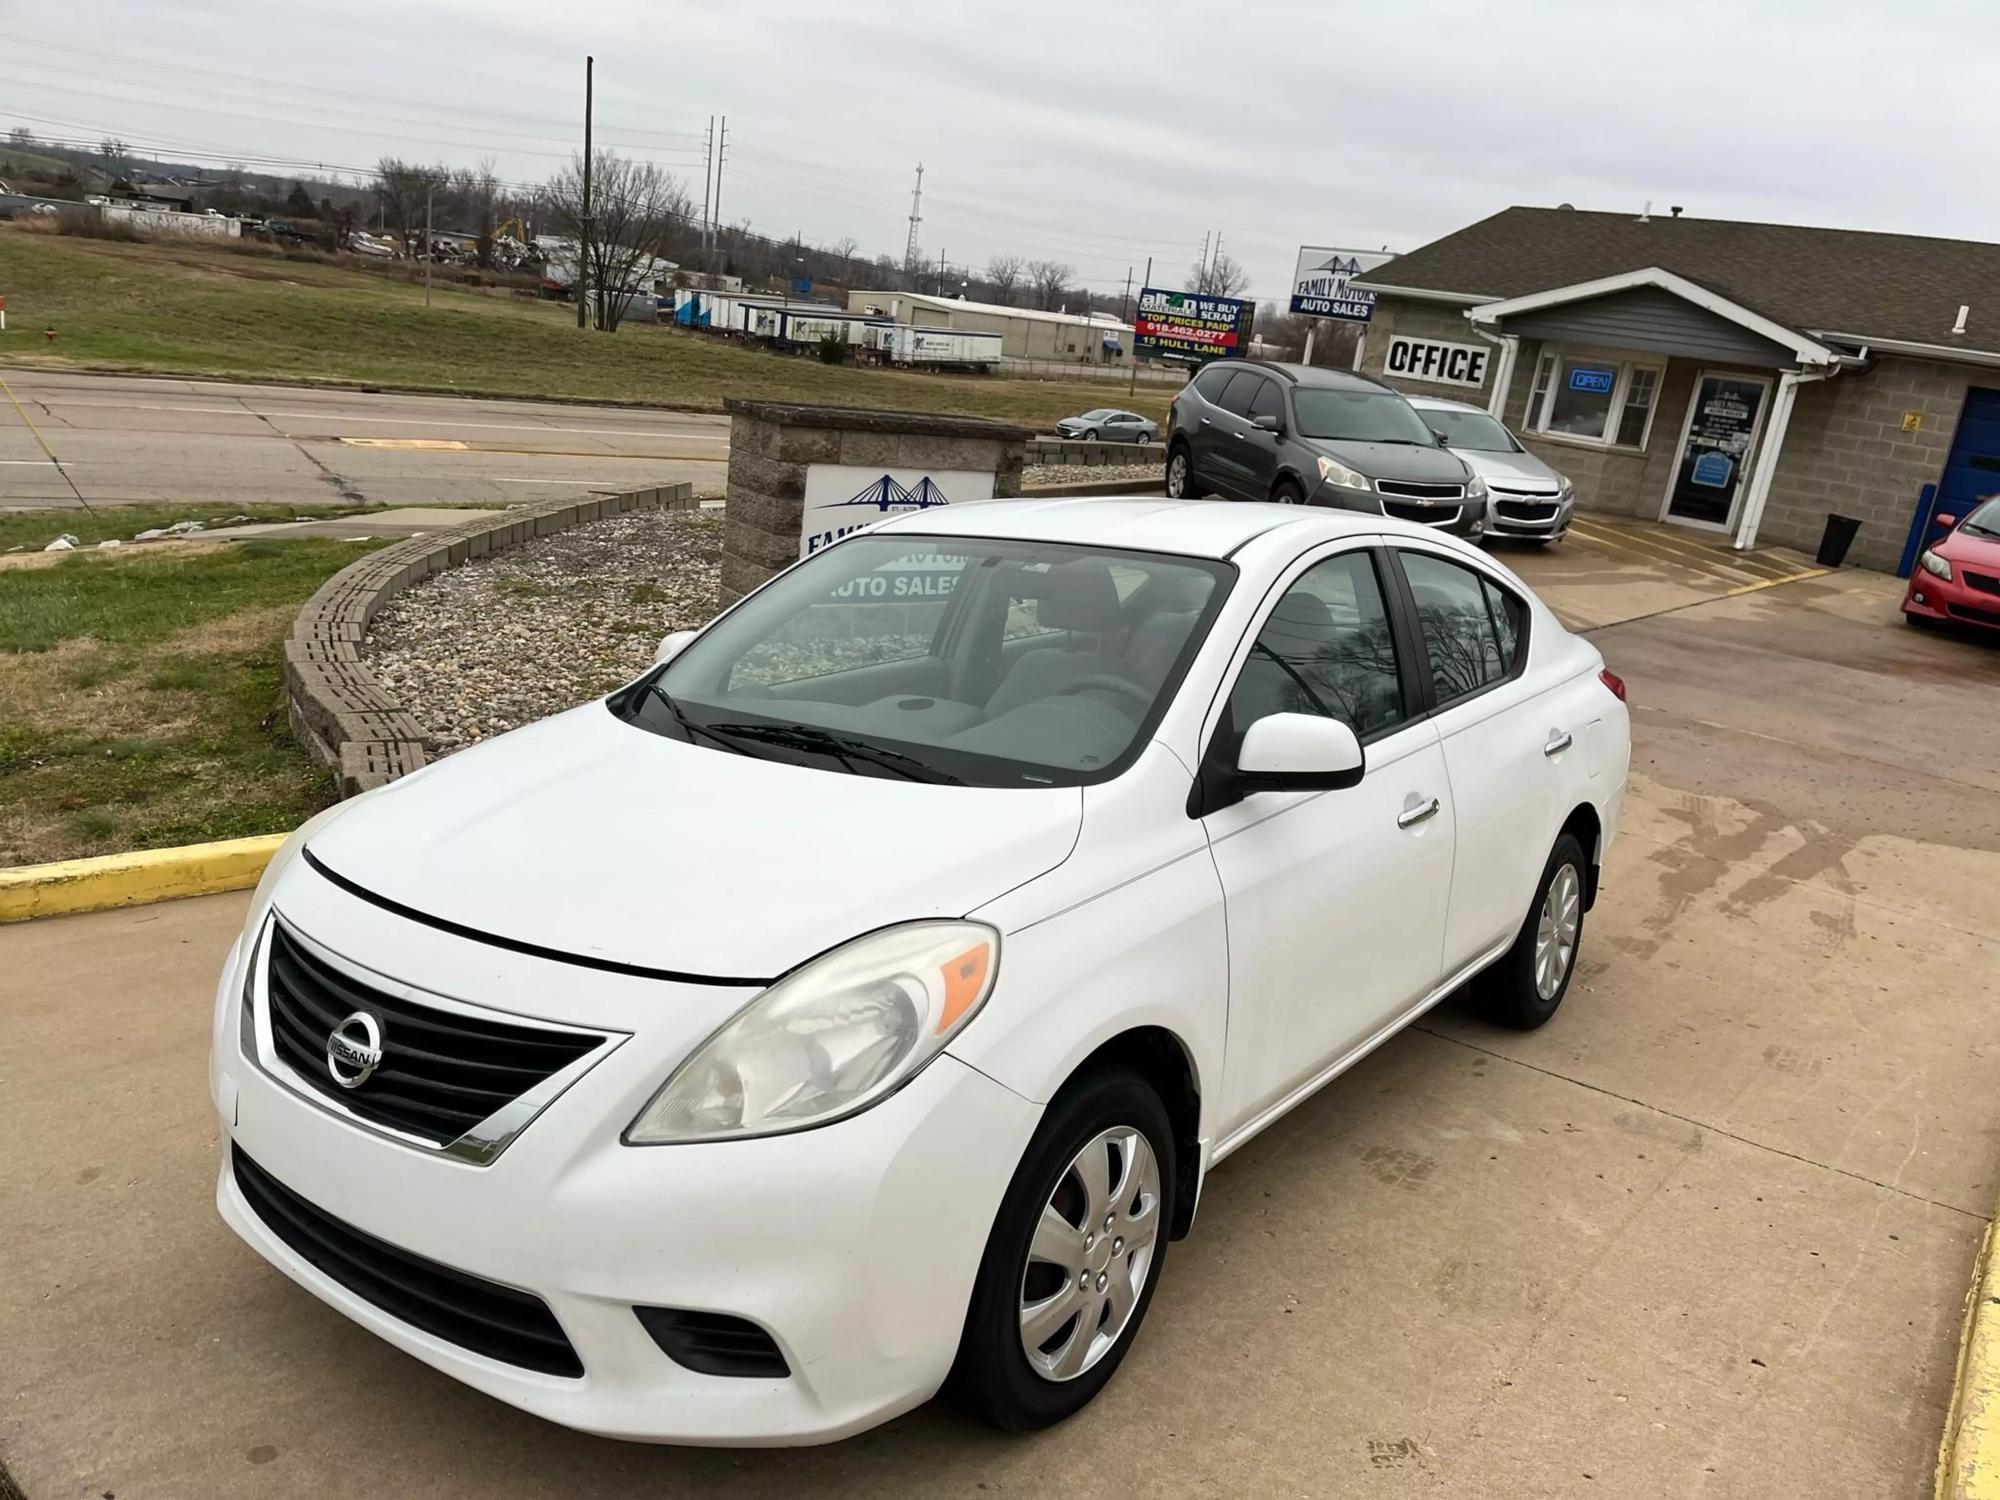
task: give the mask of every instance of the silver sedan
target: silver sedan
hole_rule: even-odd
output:
[[[1133,412],[1116,409],[1096,409],[1077,416],[1061,419],[1056,425],[1056,435],[1064,439],[1142,444],[1158,441],[1158,424]]]

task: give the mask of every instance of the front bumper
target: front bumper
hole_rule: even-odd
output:
[[[1905,615],[1991,629],[2000,629],[2000,596],[1973,588],[1964,581],[1962,571],[1957,569],[1952,580],[1943,580],[1919,567],[1912,574],[1902,606]]]
[[[1573,499],[1568,497],[1501,494],[1496,492],[1490,495],[1487,503],[1487,535],[1558,540],[1567,534],[1573,512]]]
[[[449,994],[475,984],[503,1011],[538,993],[544,1018],[630,1033],[484,1167],[406,1145],[339,1117],[245,1054],[239,1041],[244,958],[233,955],[218,992],[210,1084],[224,1127],[217,1207],[237,1234],[298,1284],[407,1353],[495,1397],[563,1425],[618,1438],[729,1445],[814,1443],[850,1435],[921,1403],[938,1389],[954,1359],[973,1282],[995,1212],[1040,1109],[947,1054],[874,1109],[827,1127],[749,1141],[629,1148],[618,1137],[672,1067],[707,1034],[710,1011],[731,1012],[749,996],[731,989],[719,1007],[697,987],[598,974],[492,949],[371,908],[298,871],[278,886],[286,917],[337,953],[369,953],[369,966]],[[396,1318],[297,1254],[252,1208],[231,1168],[231,1146],[321,1213],[409,1254],[541,1298],[574,1348],[585,1373],[576,1379],[541,1373],[481,1355]],[[702,1375],[671,1360],[638,1321],[636,1305],[721,1313],[749,1320],[771,1335],[791,1373],[784,1378]]]

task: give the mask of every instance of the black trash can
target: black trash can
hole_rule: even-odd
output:
[[[1826,525],[1817,551],[1816,562],[1823,567],[1836,568],[1842,565],[1861,524],[1858,519],[1830,513],[1826,516]]]

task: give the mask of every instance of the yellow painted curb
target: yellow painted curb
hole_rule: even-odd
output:
[[[0,923],[120,907],[253,887],[286,835],[277,834],[164,849],[139,851],[32,866],[0,869]]]
[[[2000,1261],[1996,1261],[1996,1230],[1989,1222],[1976,1265],[1951,1404],[1941,1445],[1935,1493],[1937,1500],[2000,1500]]]

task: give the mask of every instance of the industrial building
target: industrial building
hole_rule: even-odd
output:
[[[863,289],[849,292],[849,310],[887,315],[895,323],[1002,335],[1002,358],[1046,360],[1122,367],[1131,357],[1133,327],[1103,314],[1052,312],[924,294]]]

